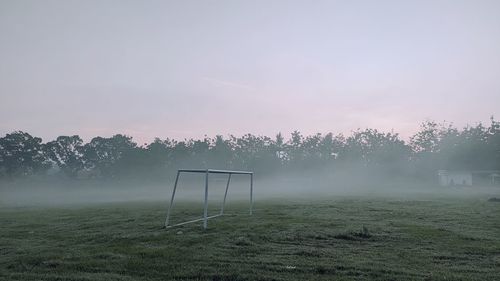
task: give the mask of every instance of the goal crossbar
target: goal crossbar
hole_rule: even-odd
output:
[[[199,221],[203,221],[203,228],[207,229],[208,219],[217,217],[222,216],[224,212],[224,208],[227,196],[228,189],[230,184],[232,174],[239,175],[250,175],[250,215],[254,214],[253,213],[253,172],[249,171],[226,170],[204,169],[179,169],[177,172],[173,190],[169,206],[168,207],[167,214],[165,222],[165,227],[169,228]],[[173,225],[169,225],[169,221],[172,208],[180,175],[182,173],[205,173],[205,187],[204,206],[204,210],[203,217],[196,219],[179,223]],[[208,181],[210,173],[215,174],[227,174],[228,178],[224,195],[223,201],[221,207],[220,213],[212,216],[208,216]]]

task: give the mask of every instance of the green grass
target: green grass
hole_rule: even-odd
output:
[[[12,208],[4,207],[0,209],[0,280],[273,280],[500,280],[500,204],[483,199],[413,200],[345,198],[318,201],[257,202],[254,216],[246,216],[246,204],[228,205],[227,213],[239,213],[210,220],[208,230],[202,231],[201,222],[167,230],[161,228],[165,213],[165,205],[158,203],[116,203],[73,208]],[[178,205],[176,214],[187,214],[190,206]]]

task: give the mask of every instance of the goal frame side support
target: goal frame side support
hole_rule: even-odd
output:
[[[223,170],[203,169],[178,169],[176,176],[174,186],[171,198],[170,203],[167,210],[167,214],[165,222],[165,228],[171,228],[177,226],[183,225],[200,221],[203,221],[203,229],[207,228],[209,219],[221,216],[224,214],[224,209],[232,174],[241,175],[250,175],[250,205],[249,214],[253,216],[253,172],[247,171]],[[205,181],[204,204],[203,217],[196,219],[179,223],[173,225],[169,225],[169,222],[174,200],[181,172],[182,173],[205,173]],[[228,174],[228,177],[225,190],[223,201],[221,205],[221,209],[219,214],[211,216],[208,216],[208,188],[209,174]]]

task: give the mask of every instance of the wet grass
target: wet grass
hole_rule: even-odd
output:
[[[236,214],[210,220],[208,230],[202,231],[201,222],[168,230],[162,229],[165,212],[164,203],[119,203],[69,208],[0,208],[0,280],[272,280],[500,280],[500,204],[482,199],[412,200],[345,198],[317,201],[257,202],[254,217],[247,216],[245,203],[229,205],[226,212]],[[193,206],[179,205],[177,215],[186,215]]]

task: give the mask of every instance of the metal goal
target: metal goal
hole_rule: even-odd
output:
[[[232,175],[250,175],[250,216],[253,212],[253,172],[247,171],[221,170],[205,169],[207,170],[199,169],[178,169],[173,190],[165,222],[165,227],[169,228],[203,220],[203,228],[206,229],[207,227],[208,219],[217,217],[222,216],[224,212],[224,208],[229,187]],[[183,222],[172,225],[169,225],[169,221],[172,208],[179,179],[181,173],[205,173],[205,183],[204,206],[204,210],[203,217],[201,218]],[[212,216],[208,216],[208,184],[209,174],[227,174],[228,176],[226,187],[223,200],[221,207],[220,213]]]

